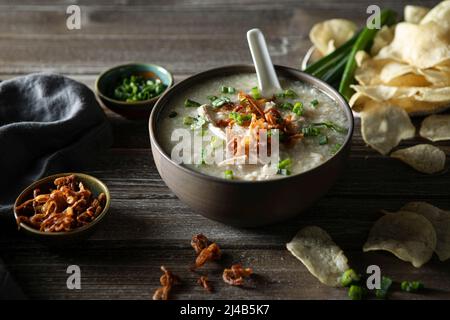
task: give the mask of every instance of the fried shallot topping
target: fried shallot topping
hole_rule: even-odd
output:
[[[207,291],[210,293],[211,293],[213,289],[209,281],[207,276],[202,276],[198,279],[197,283]]]
[[[223,273],[223,278],[224,282],[230,285],[237,286],[241,286],[244,282],[244,278],[250,276],[253,272],[252,268],[243,268],[241,264],[234,264],[228,269],[226,268]]]
[[[208,247],[204,248],[198,255],[196,259],[194,268],[198,268],[204,265],[206,262],[220,259],[221,255],[221,252],[219,246],[215,243],[211,243]]]
[[[45,232],[50,232],[69,231],[87,224],[91,222],[102,212],[106,202],[106,197],[104,193],[100,193],[97,198],[93,197],[92,192],[84,186],[82,182],[77,181],[75,175],[68,175],[70,176],[61,177],[54,180],[55,190],[50,189],[48,194],[42,194],[40,189],[33,190],[33,198],[28,200],[16,207],[16,212],[18,213],[17,224],[24,223],[33,228]]]
[[[193,236],[191,241],[191,245],[194,249],[197,255],[204,249],[208,247],[209,243],[210,243],[207,237],[202,234],[198,234]]]
[[[153,296],[153,300],[168,300],[170,292],[173,286],[174,285],[180,282],[179,277],[175,275],[169,270],[164,266],[161,266],[161,270],[164,274],[160,277],[160,283],[162,287],[158,288],[155,292]]]

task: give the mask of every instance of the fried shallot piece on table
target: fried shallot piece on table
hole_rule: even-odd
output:
[[[158,288],[155,292],[153,296],[153,300],[168,300],[170,292],[173,286],[174,285],[180,282],[179,277],[175,275],[169,270],[164,266],[161,266],[161,270],[164,274],[160,277],[160,283],[162,287]]]
[[[198,284],[202,287],[208,292],[210,293],[214,290],[213,289],[207,276],[201,276],[197,281]]]
[[[202,234],[198,234],[193,236],[191,241],[191,245],[195,251],[198,256],[203,249],[207,248],[210,243],[210,242],[207,237]]]
[[[226,268],[223,273],[223,278],[224,282],[230,285],[237,286],[241,286],[244,282],[244,278],[250,276],[253,272],[252,268],[243,268],[241,264],[233,264],[230,269]]]
[[[219,246],[215,243],[211,243],[208,247],[204,248],[198,255],[196,259],[195,264],[192,269],[198,268],[204,265],[206,262],[220,259],[221,255],[221,252]]]

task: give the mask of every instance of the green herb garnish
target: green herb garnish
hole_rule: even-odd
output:
[[[289,98],[293,99],[297,97],[298,97],[297,93],[291,89],[288,89],[280,93],[275,94],[275,97],[278,98]]]
[[[364,288],[358,285],[351,285],[348,291],[348,297],[352,300],[362,300],[365,294],[365,292]]]
[[[316,108],[319,103],[317,99],[315,99],[310,102],[310,103],[312,107]]]
[[[306,137],[313,137],[317,136],[321,133],[320,128],[313,125],[307,125],[302,128],[302,134]]]
[[[184,117],[183,118],[183,124],[186,125],[192,125],[194,123],[195,119],[194,117],[190,116],[186,116]]]
[[[319,145],[324,145],[328,143],[328,137],[325,135],[320,135],[319,138]]]
[[[392,280],[388,277],[383,276],[381,280],[380,289],[376,289],[375,292],[375,296],[379,299],[385,299],[387,296],[388,291],[392,283]]]
[[[208,97],[207,95],[207,99],[212,102],[213,101],[217,99],[218,99],[218,97],[213,95],[209,95]]]
[[[304,110],[303,103],[301,102],[296,102],[294,105],[292,110],[296,115],[301,116],[303,115]]]
[[[278,169],[278,174],[285,175],[287,175],[286,176],[291,174],[291,172],[290,170],[292,165],[292,161],[290,158],[286,158],[278,163],[277,167]]]
[[[347,287],[360,281],[360,275],[359,275],[352,269],[347,269],[342,275],[340,279],[340,282],[343,287]]]
[[[231,94],[236,92],[236,89],[233,87],[222,86],[221,88],[221,92],[226,94],[228,94],[226,93]]]
[[[161,94],[167,87],[158,79],[153,80],[144,78],[140,76],[131,75],[133,76],[123,78],[120,84],[115,87],[114,92],[114,98],[121,101],[132,102],[147,100],[155,97]]]
[[[199,115],[195,118],[193,118],[194,120],[192,124],[191,125],[191,129],[193,130],[197,130],[203,128],[203,127],[206,123],[207,122],[205,118],[204,117]],[[202,134],[203,136],[203,131]]]
[[[244,122],[252,119],[252,115],[250,114],[243,114],[236,112],[232,111],[234,112],[230,112],[229,117],[229,118],[233,120],[240,125],[243,125]]]
[[[258,87],[253,87],[250,92],[251,96],[255,99],[260,99],[261,97],[260,91],[259,91]]]
[[[233,180],[234,177],[233,172],[232,170],[225,170],[224,174],[224,178],[229,180]]]
[[[279,105],[281,109],[289,110],[293,110],[294,105],[292,103],[288,102],[285,102]]]
[[[186,99],[184,103],[184,106],[187,107],[191,108],[192,107],[199,107],[201,104],[197,102],[190,99]]]
[[[421,282],[417,281],[403,281],[401,284],[401,290],[407,292],[414,293],[419,291],[420,290],[424,289],[424,285]]]
[[[325,127],[329,129],[333,130],[339,133],[345,133],[347,132],[347,128],[344,128],[330,121],[325,121],[327,122],[313,123],[312,126],[317,127]]]
[[[340,149],[342,145],[339,143],[334,144],[331,148],[331,154],[333,154],[337,153]]]
[[[223,105],[231,102],[230,98],[221,96],[223,97],[219,97],[212,101],[212,103],[211,103],[214,108],[217,108]]]

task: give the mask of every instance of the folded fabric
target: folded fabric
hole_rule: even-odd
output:
[[[93,158],[96,152],[108,148],[112,142],[112,133],[111,128],[103,111],[97,102],[93,93],[87,86],[61,75],[45,73],[39,73],[0,82],[0,217],[12,216],[12,204],[22,189],[34,181],[44,176],[58,172],[74,171],[84,165]]]

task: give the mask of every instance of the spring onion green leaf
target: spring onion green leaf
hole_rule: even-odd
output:
[[[207,99],[212,102],[213,101],[217,99],[218,97],[213,95],[209,95],[208,97],[207,95]]]
[[[324,121],[326,122],[314,123],[312,124],[313,126],[318,127],[325,127],[329,129],[333,130],[339,133],[345,133],[347,132],[347,128],[344,128],[331,121]]]
[[[337,143],[333,145],[331,149],[331,154],[333,155],[339,151],[342,145],[339,143]]]
[[[325,135],[319,135],[319,145],[324,145],[328,143],[328,137]]]
[[[360,275],[359,275],[352,269],[347,269],[342,275],[340,279],[340,283],[343,287],[347,287],[360,281]]]
[[[221,88],[221,92],[226,94],[228,94],[226,93],[231,94],[236,92],[236,89],[233,87],[222,86]]]
[[[316,108],[319,103],[317,99],[315,99],[310,102],[310,103],[312,107]]]
[[[407,292],[414,293],[419,291],[420,290],[424,289],[424,285],[421,282],[417,281],[403,281],[401,284],[401,290]]]
[[[301,116],[303,115],[304,110],[303,103],[301,102],[296,102],[294,105],[292,110],[296,115]]]
[[[307,125],[303,127],[301,131],[305,137],[313,137],[318,136],[321,132],[320,128],[313,125]]]
[[[211,102],[211,103],[214,108],[217,108],[223,105],[231,102],[230,98],[221,96],[223,97],[219,97]]]
[[[359,34],[347,59],[347,62],[343,73],[341,82],[339,87],[339,91],[348,101],[354,92],[350,85],[354,83],[354,73],[357,67],[355,57],[356,53],[361,50],[367,50],[371,45],[375,36],[379,29],[373,29],[365,27]],[[380,15],[380,25],[392,25],[395,21],[395,12],[391,10],[387,9],[382,9]]]
[[[190,116],[185,116],[183,119],[183,124],[186,125],[192,125],[194,123],[195,119],[194,117]]]
[[[289,98],[293,99],[298,97],[297,93],[293,90],[291,89],[287,89],[280,93],[275,94],[275,97],[278,98]]]
[[[232,170],[225,170],[224,174],[224,178],[229,180],[233,180],[234,177],[233,172]]]
[[[293,106],[294,107],[292,103],[288,102],[285,102],[281,104],[278,106],[282,109],[289,110],[293,110]]]
[[[230,111],[229,118],[233,120],[240,125],[243,125],[244,122],[252,119],[252,115],[250,114],[243,114],[236,112],[231,112]]]
[[[258,87],[254,87],[252,88],[250,93],[253,98],[256,99],[260,99],[261,97],[261,95]]]
[[[202,129],[205,124],[207,123],[206,119],[202,116],[200,116],[200,115],[196,117],[191,125],[191,129],[194,130]],[[205,132],[202,132],[202,136],[204,133]]]
[[[392,280],[388,277],[383,276],[381,280],[380,287],[380,289],[376,289],[375,292],[375,296],[379,299],[385,299],[387,296],[388,291],[390,287],[392,284]]]
[[[184,106],[187,107],[199,107],[201,104],[197,102],[190,99],[186,99],[184,103]]]
[[[286,176],[291,174],[290,170],[292,165],[292,161],[290,158],[286,158],[278,163],[277,167],[278,169],[278,174],[284,175]]]
[[[129,77],[123,78],[120,84],[118,84],[114,90],[114,98],[121,101],[132,102],[147,100],[155,97],[162,93],[167,87],[159,79],[153,80],[149,79],[145,79],[142,77],[133,75]]]
[[[348,297],[352,300],[362,300],[365,294],[364,290],[365,289],[358,285],[351,285],[348,291]]]

